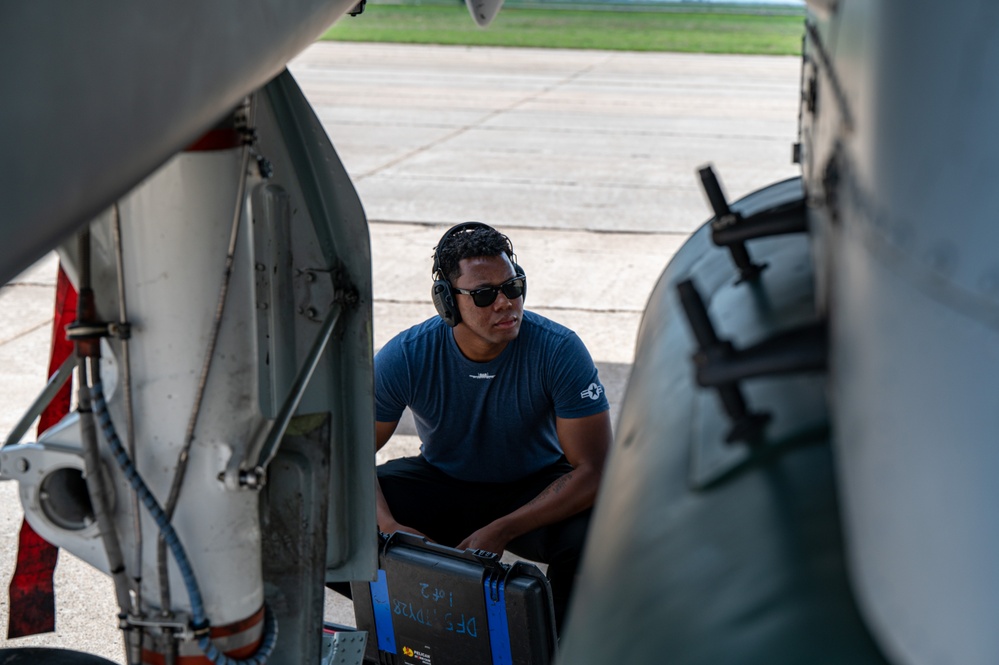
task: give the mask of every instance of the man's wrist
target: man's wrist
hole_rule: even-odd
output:
[[[494,520],[493,524],[497,537],[503,540],[504,545],[530,530],[530,529],[525,530],[518,527],[516,520],[515,520],[508,515]]]

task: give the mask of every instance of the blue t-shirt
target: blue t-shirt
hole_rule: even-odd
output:
[[[606,411],[609,406],[595,366],[585,346],[573,331],[532,312],[524,311],[519,335],[493,360],[483,363],[469,361],[459,350],[451,329],[437,316],[396,335],[375,357],[376,419],[381,422],[397,422],[407,405],[413,412],[424,458],[448,475],[463,480],[479,482],[512,482],[557,462],[563,454],[556,435],[555,418],[578,418]]]

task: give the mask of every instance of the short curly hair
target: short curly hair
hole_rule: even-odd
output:
[[[467,258],[507,255],[513,263],[514,257],[512,244],[508,237],[488,225],[470,222],[468,228],[461,228],[456,231],[449,230],[434,249],[435,269],[434,279],[442,277],[453,284],[461,275],[460,261]]]

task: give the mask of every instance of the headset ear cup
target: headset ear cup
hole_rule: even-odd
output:
[[[527,286],[526,274],[524,271],[516,262],[513,262],[513,266],[515,271],[515,274],[524,276],[524,288],[522,296],[526,302]]]
[[[457,307],[451,287],[449,282],[445,280],[435,280],[432,287],[432,299],[437,312],[444,322],[450,327],[456,326],[461,320],[460,313]]]

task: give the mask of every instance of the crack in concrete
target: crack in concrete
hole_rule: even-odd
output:
[[[654,137],[689,139],[712,139],[732,141],[772,141],[786,143],[788,139],[786,134],[726,134],[717,132],[633,129],[621,128],[608,129],[592,127],[548,127],[540,128],[535,126],[521,125],[481,126],[481,122],[462,129],[476,128],[482,131],[520,133],[527,131],[541,131],[552,134],[573,134],[584,133],[592,135]],[[436,129],[448,129],[452,124],[443,123],[390,121],[377,123],[382,127]],[[339,120],[329,119],[323,121],[340,126],[368,126],[372,123],[357,120]],[[521,150],[496,148],[490,148],[494,152],[527,152]]]
[[[45,321],[35,326],[20,332],[11,337],[0,340],[0,346],[17,341],[35,332],[44,327],[51,326],[54,319],[50,318]]]
[[[655,185],[612,181],[592,182],[582,182],[574,180],[562,180],[554,179],[451,175],[421,174],[394,174],[390,177],[397,180],[468,182],[509,184],[522,185],[534,185],[542,187],[579,187],[584,186],[590,189],[625,189],[651,191],[669,190],[700,191],[699,187],[693,181],[689,186],[684,184],[667,185]]]
[[[374,168],[363,174],[353,177],[355,182],[359,182],[369,177],[377,174],[447,142],[471,130],[479,127],[494,118],[509,112],[532,101],[536,100],[565,85],[591,72],[598,66],[608,61],[612,56],[608,55],[601,61],[592,63],[569,75],[503,108],[494,110],[472,123],[464,125],[446,135],[421,146],[382,165]]]
[[[634,314],[641,313],[645,310],[640,308],[628,309],[619,308],[615,309],[605,309],[561,306],[557,305],[539,305],[535,310],[572,311],[599,314]],[[373,303],[396,305],[424,305],[429,304],[430,300],[402,299],[374,298]]]
[[[679,239],[685,239],[692,234],[687,231],[656,231],[625,229],[577,228],[568,228],[555,226],[516,224],[503,224],[504,228],[521,230],[529,232],[557,232],[561,234],[587,234],[610,235],[640,235],[657,237],[662,236],[675,236]],[[381,219],[367,219],[368,226],[376,224],[397,225],[409,225],[437,230],[443,227],[450,227],[454,223],[445,221],[397,220]]]

